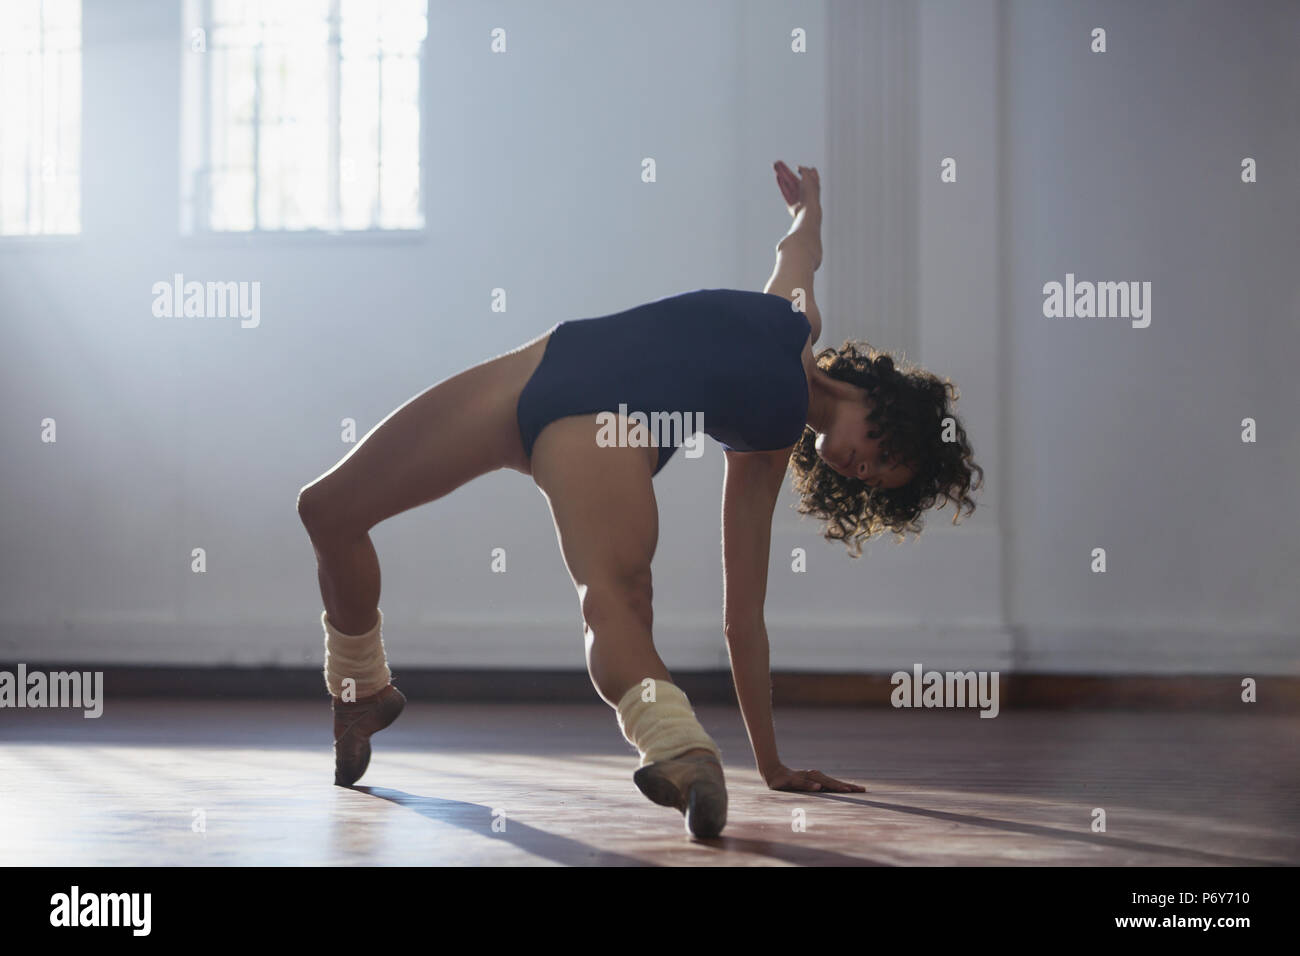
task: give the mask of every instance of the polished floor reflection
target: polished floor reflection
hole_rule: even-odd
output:
[[[679,813],[650,804],[631,784],[636,757],[618,733],[613,712],[604,705],[440,705],[412,701],[398,723],[378,736],[372,766],[354,789],[333,787],[328,702],[110,700],[98,721],[67,711],[0,710],[0,865],[1037,865],[1240,865],[1300,862],[1300,718],[1248,714],[1005,711],[992,721],[970,712],[784,709],[777,713],[778,739],[787,765],[817,769],[867,786],[867,793],[813,795],[769,791],[754,771],[742,723],[734,709],[701,706],[696,712],[725,752],[731,804],[728,827],[717,841],[692,841]],[[1105,810],[1106,832],[1092,830],[1096,809]]]

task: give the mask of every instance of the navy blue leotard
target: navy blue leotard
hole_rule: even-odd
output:
[[[681,412],[702,415],[702,430],[730,450],[755,451],[785,448],[800,439],[807,419],[808,383],[800,355],[812,329],[806,317],[785,297],[759,292],[724,289],[702,289],[666,297],[610,315],[561,321],[553,328],[540,363],[518,397],[517,418],[524,449],[531,459],[534,442],[547,424],[565,416],[619,410],[620,404],[644,414]],[[674,453],[677,445],[661,443],[656,476]]]

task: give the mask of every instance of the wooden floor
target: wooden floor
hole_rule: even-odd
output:
[[[724,750],[731,800],[728,827],[717,841],[694,841],[684,833],[681,814],[649,803],[631,784],[636,757],[619,734],[613,712],[595,698],[590,705],[410,704],[398,723],[376,737],[376,757],[356,789],[333,787],[329,703],[111,700],[98,721],[68,711],[0,710],[0,865],[796,865],[1241,865],[1300,862],[1300,762],[1296,716],[1022,711],[982,720],[974,712],[782,709],[777,718],[782,757],[792,766],[813,767],[867,786],[866,794],[797,795],[766,790],[753,768],[742,724],[734,708],[699,707],[696,712]],[[1090,830],[1095,807],[1106,810],[1106,833]],[[791,827],[798,810],[807,819],[805,832]]]

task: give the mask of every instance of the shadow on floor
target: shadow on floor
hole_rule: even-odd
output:
[[[1176,856],[1211,864],[1243,866],[1273,866],[1286,865],[1278,861],[1231,855],[1101,835],[1079,833],[1041,825],[1008,821],[938,810],[826,793],[814,795],[819,798],[911,814],[939,820],[1053,839],[1069,840],[1108,849],[1120,848],[1143,852]]]

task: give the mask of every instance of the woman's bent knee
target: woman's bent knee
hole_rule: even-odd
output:
[[[330,490],[327,482],[319,480],[301,488],[297,498],[297,512],[308,533],[313,539],[364,533],[367,529],[357,529],[349,518],[345,507]]]
[[[582,615],[587,626],[599,636],[603,628],[625,624],[629,619],[638,622],[648,629],[652,620],[652,589],[650,568],[604,577],[585,585],[581,600]]]

